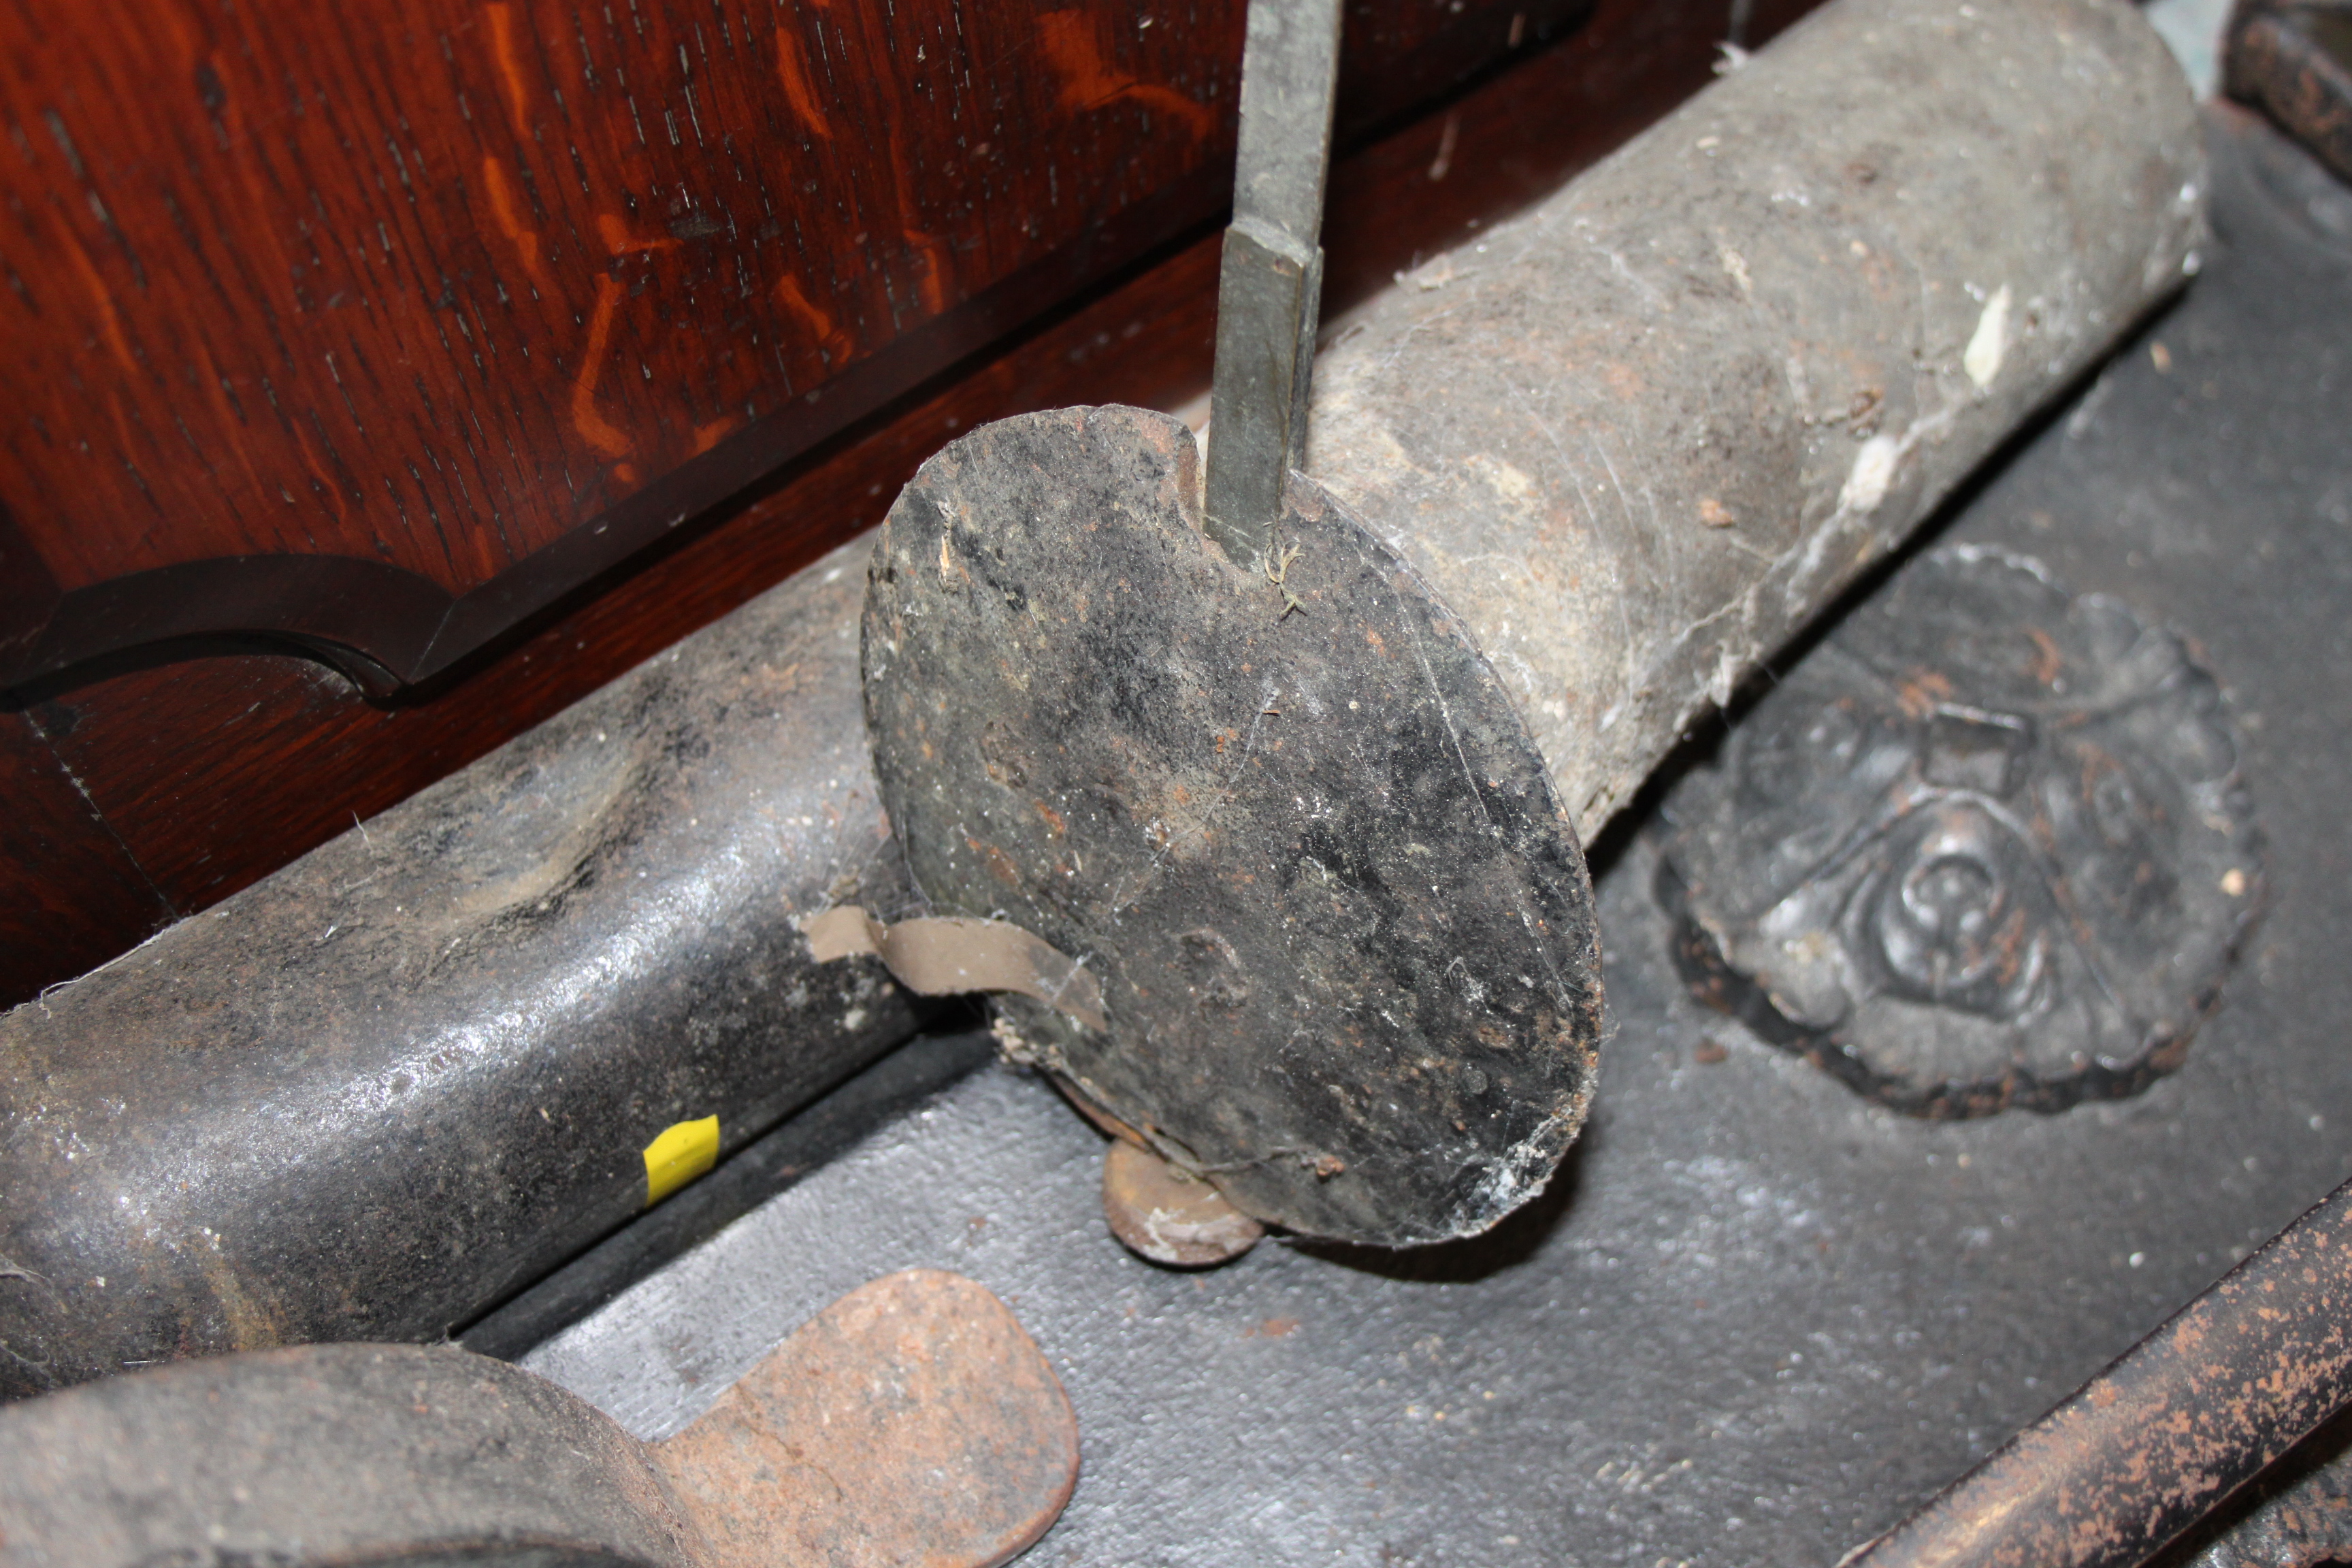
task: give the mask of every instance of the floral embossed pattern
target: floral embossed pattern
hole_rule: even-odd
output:
[[[2035,562],[1995,551],[1953,546],[1924,557],[1806,655],[1667,799],[1659,895],[1678,919],[1677,957],[1698,994],[1892,1109],[1932,1118],[1979,1116],[2016,1105],[2044,1111],[2137,1092],[2179,1064],[2261,900],[2263,852],[2218,686],[2178,638],[2103,595],[2069,596]]]

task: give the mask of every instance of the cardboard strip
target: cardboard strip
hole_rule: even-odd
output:
[[[922,995],[947,995],[978,991],[1018,993],[1054,1006],[1093,1030],[1108,1029],[1095,974],[1038,937],[1010,922],[960,917],[922,917],[890,924],[880,921],[857,906],[838,906],[803,921],[801,930],[818,963],[863,954],[878,956],[902,985]]]

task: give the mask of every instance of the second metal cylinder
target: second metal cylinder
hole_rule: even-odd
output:
[[[1340,329],[1317,368],[1307,468],[1420,569],[1470,626],[1514,692],[1587,842],[1701,713],[1916,526],[1971,469],[2196,268],[2205,163],[2188,84],[2155,31],[2123,0],[1837,0],[1539,207],[1408,275]]]

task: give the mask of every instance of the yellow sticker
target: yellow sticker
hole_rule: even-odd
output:
[[[644,1149],[647,1190],[646,1202],[649,1206],[712,1169],[719,1146],[719,1119],[714,1115],[698,1121],[678,1122],[667,1128]]]

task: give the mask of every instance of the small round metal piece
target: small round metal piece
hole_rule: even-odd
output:
[[[1113,1139],[1106,1150],[1102,1190],[1105,1216],[1114,1236],[1127,1247],[1150,1261],[1170,1267],[1203,1268],[1227,1263],[1249,1251],[1264,1237],[1264,1226],[1234,1207],[1206,1180],[1186,1174],[1152,1152],[1122,1139]]]
[[[2043,1111],[2136,1092],[2179,1064],[2259,903],[2263,856],[2217,685],[2175,637],[2105,596],[2071,597],[2033,561],[1987,549],[1953,546],[1922,557],[1801,660],[1733,730],[1717,757],[1680,782],[1668,796],[1660,896],[1680,918],[1677,955],[1698,994],[1889,1108],[1934,1119],[1985,1115],[2013,1105]]]
[[[1192,434],[1169,416],[1111,406],[1028,415],[975,430],[926,463],[889,512],[871,564],[864,634],[866,699],[883,801],[919,886],[940,912],[1008,918],[1098,974],[1105,1029],[1016,995],[998,1002],[1021,1055],[1045,1068],[1252,1216],[1306,1234],[1394,1246],[1483,1231],[1540,1188],[1581,1123],[1594,1077],[1601,975],[1589,885],[1570,820],[1507,694],[1458,620],[1333,498],[1294,477],[1272,563],[1234,563],[1202,535]]]

